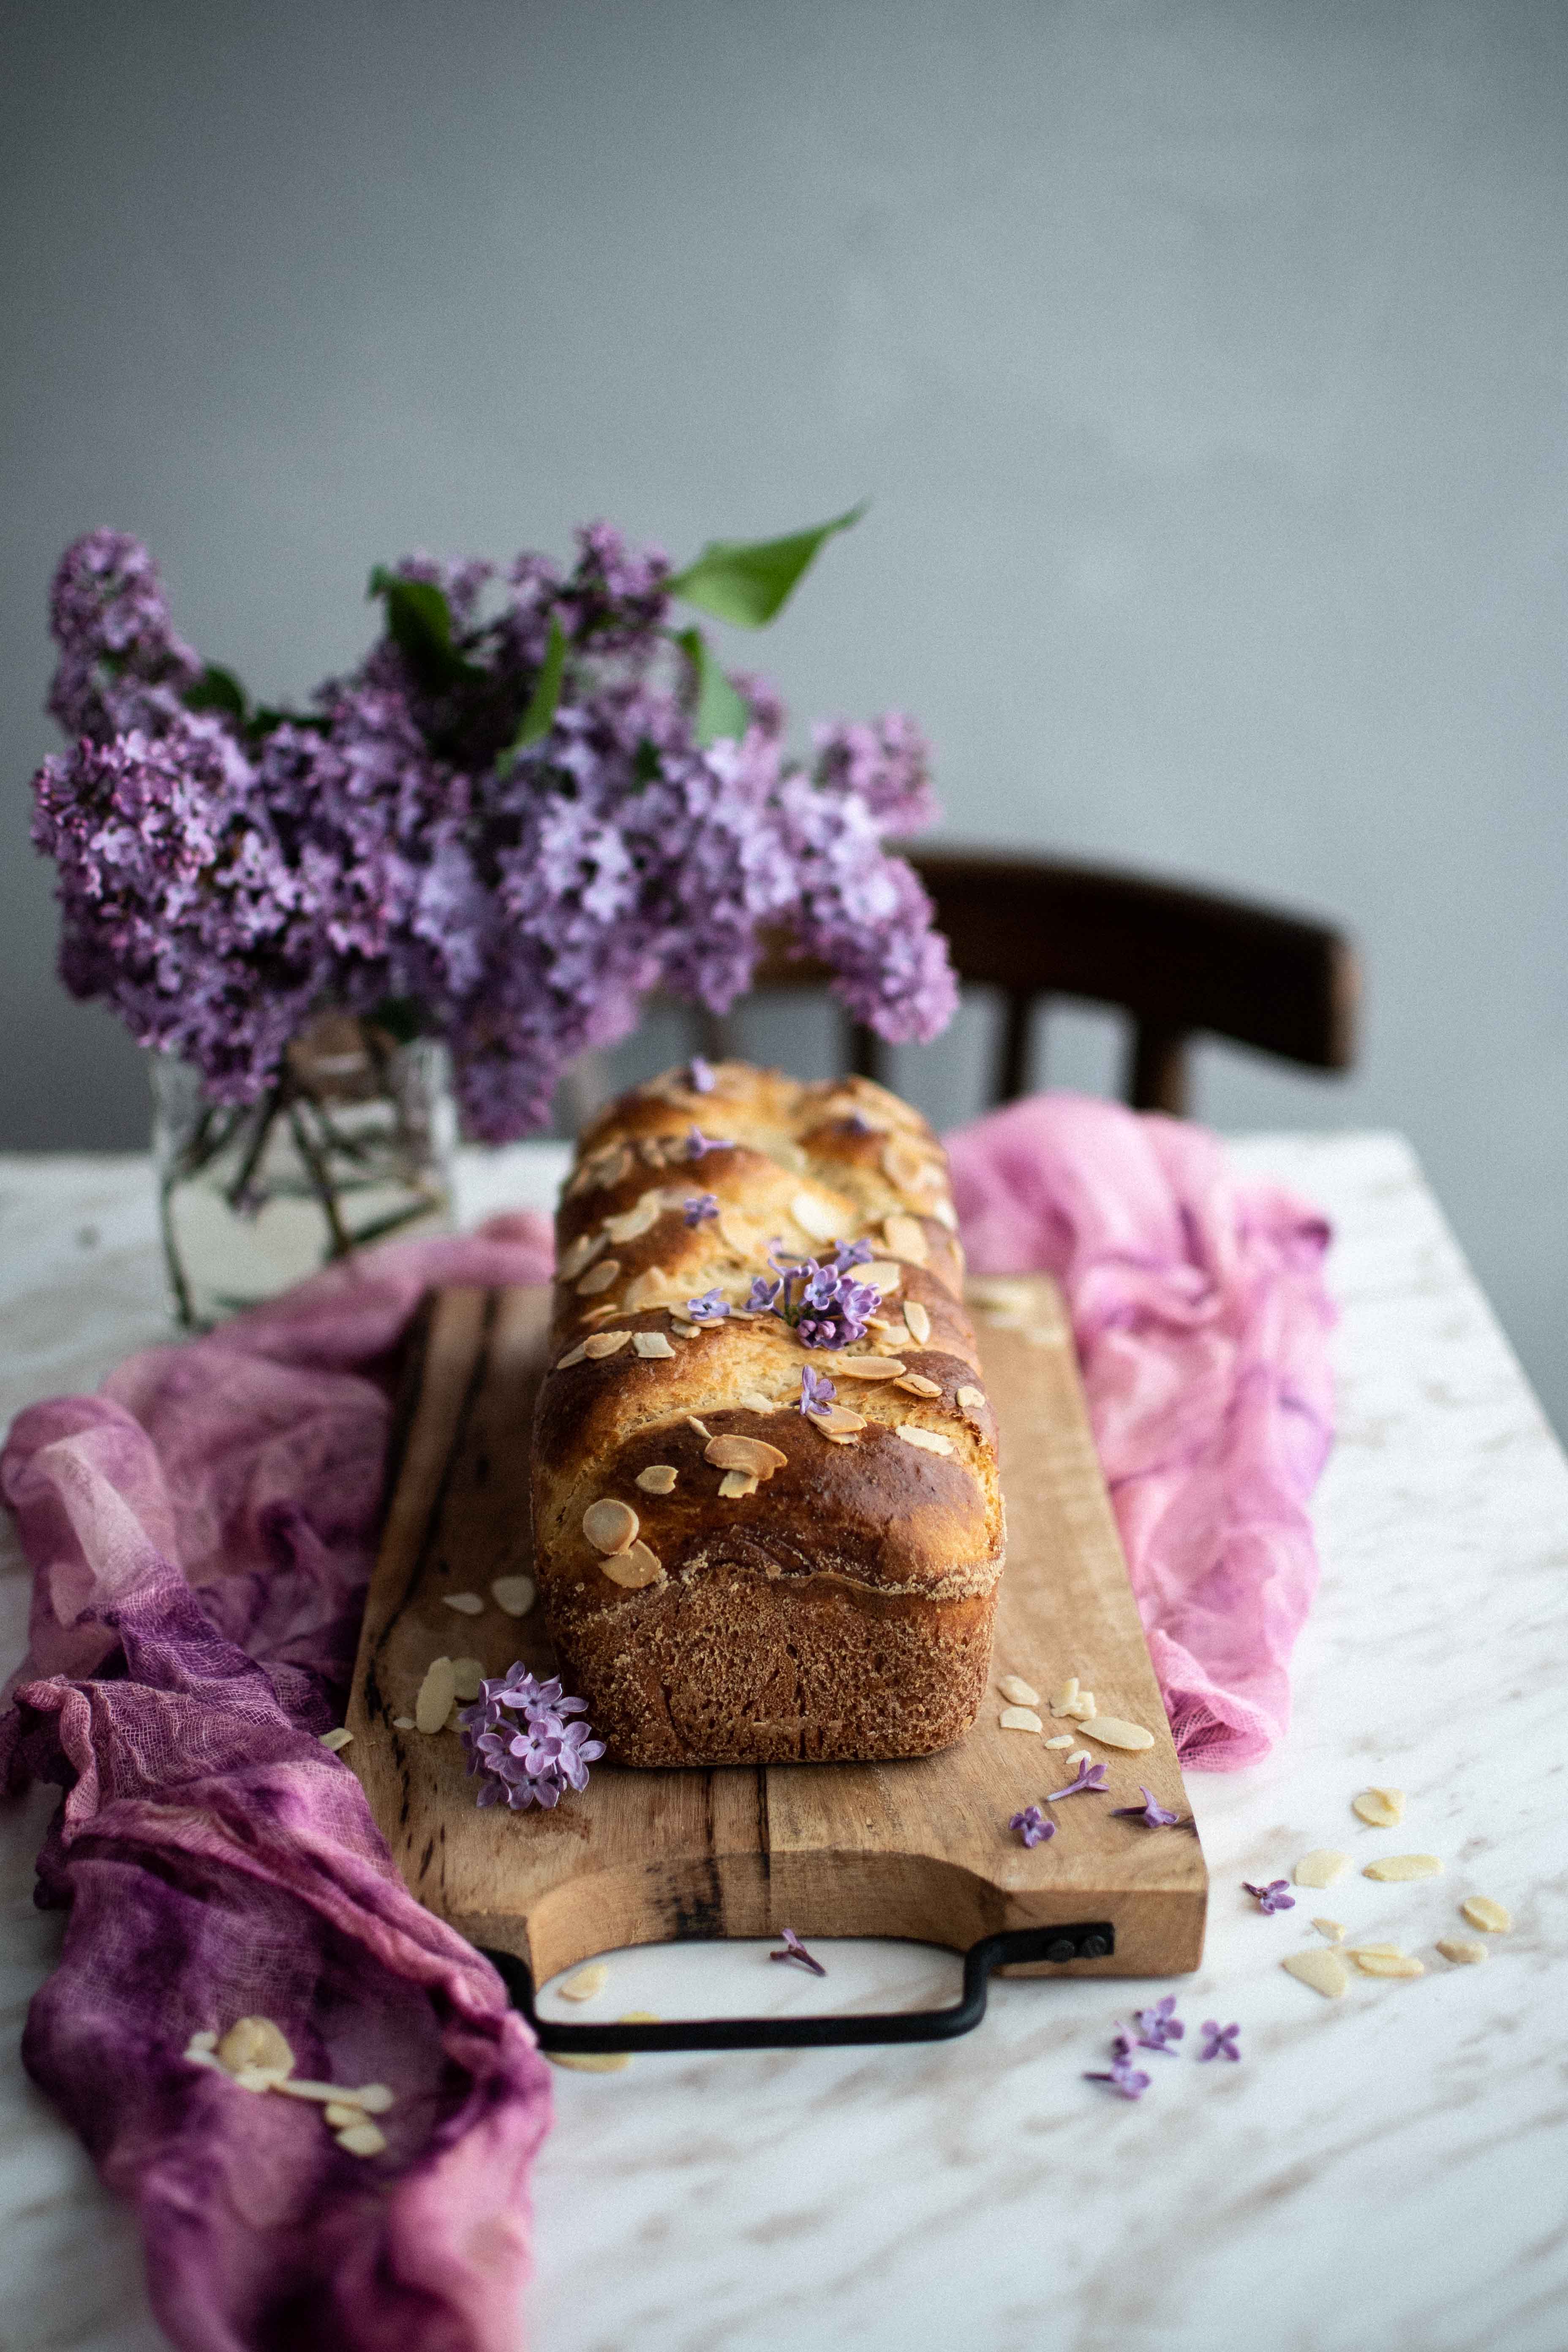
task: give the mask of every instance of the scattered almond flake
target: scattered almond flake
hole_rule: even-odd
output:
[[[583,1343],[583,1352],[591,1360],[604,1360],[626,1347],[633,1336],[628,1329],[596,1332]]]
[[[376,2125],[368,2121],[362,2121],[335,2133],[336,2143],[347,2151],[360,2158],[370,2158],[380,2154],[385,2149],[387,2143],[384,2135]]]
[[[973,1384],[964,1384],[958,1389],[956,1401],[961,1408],[966,1411],[977,1410],[985,1403],[984,1391]]]
[[[721,1210],[715,1222],[719,1235],[731,1252],[744,1260],[757,1255],[757,1236],[749,1223],[730,1207]]]
[[[570,1245],[560,1260],[557,1269],[558,1279],[573,1281],[583,1273],[605,1244],[606,1235],[605,1232],[580,1234]]]
[[[524,1574],[513,1574],[493,1580],[489,1590],[498,1607],[510,1618],[521,1618],[530,1612],[536,1600],[536,1587],[533,1579]]]
[[[1343,1997],[1350,1983],[1349,1974],[1338,1952],[1314,1948],[1287,1956],[1280,1963],[1286,1971],[1326,1998],[1336,1999]]]
[[[363,2121],[363,2112],[358,2106],[340,2100],[328,2103],[323,2109],[324,2119],[328,2125],[339,2128],[354,2126]]]
[[[558,1370],[574,1367],[584,1360],[586,1349],[585,1343],[580,1342],[575,1345],[558,1360],[554,1369]]]
[[[902,1267],[893,1261],[878,1259],[866,1263],[856,1270],[857,1278],[884,1296],[897,1292],[901,1286],[903,1276]]]
[[[922,1227],[915,1217],[897,1213],[884,1219],[882,1229],[888,1249],[894,1258],[924,1266],[929,1259],[929,1245]]]
[[[999,1722],[1001,1728],[1039,1734],[1043,1732],[1044,1727],[1041,1717],[1032,1709],[1022,1705],[1010,1705],[1000,1710]]]
[[[324,2105],[340,2102],[360,2104],[352,2093],[347,2092],[340,2085],[303,2078],[290,2077],[275,2084],[276,2089],[286,2095],[304,2101]]]
[[[1154,1735],[1143,1727],[1117,1717],[1092,1714],[1081,1718],[1085,1736],[1094,1738],[1100,1744],[1121,1750],[1137,1751],[1152,1748],[1154,1743]],[[1084,1698],[1093,1695],[1081,1695],[1078,1705],[1082,1706]]]
[[[479,1696],[480,1685],[485,1677],[485,1670],[481,1660],[468,1656],[459,1656],[452,1660],[457,1699],[469,1703]]]
[[[1024,1335],[1026,1345],[1039,1349],[1065,1347],[1068,1343],[1068,1334],[1062,1328],[1036,1325],[1025,1327]]]
[[[689,1414],[685,1417],[688,1426],[705,1440],[710,1439],[711,1433],[700,1419],[693,1415]]]
[[[1425,1975],[1424,1964],[1414,1957],[1367,1948],[1361,1948],[1349,1954],[1362,1972],[1378,1978],[1414,1979]]]
[[[320,1745],[334,1753],[340,1752],[352,1742],[353,1736],[345,1727],[337,1727],[320,1736]]]
[[[923,1305],[915,1300],[906,1300],[903,1310],[903,1318],[911,1337],[919,1346],[924,1347],[930,1340],[931,1326],[929,1312]]]
[[[416,1727],[415,1718],[407,1716],[397,1716],[393,1720],[395,1728],[404,1732]]]
[[[1060,1716],[1078,1697],[1079,1685],[1076,1676],[1068,1678],[1052,1696],[1049,1703],[1051,1714]]]
[[[855,1436],[868,1425],[865,1417],[849,1408],[835,1403],[824,1408],[815,1409],[805,1416],[822,1434],[837,1443],[852,1442]]]
[[[583,1966],[557,1988],[563,1997],[576,2002],[586,2001],[597,1996],[608,1979],[608,1966],[604,1961],[595,1961]]]
[[[1026,1277],[976,1277],[967,1285],[967,1296],[972,1303],[989,1310],[1007,1311],[1024,1308],[1033,1302],[1037,1295],[1034,1284]]]
[[[658,1496],[665,1496],[673,1491],[677,1484],[679,1474],[675,1466],[668,1465],[650,1465],[638,1474],[634,1482],[642,1491]]]
[[[662,1360],[674,1358],[675,1350],[668,1337],[661,1332],[638,1331],[633,1334],[632,1344],[636,1355],[646,1360]]]
[[[1015,1675],[1005,1675],[999,1679],[998,1687],[1004,1697],[1012,1704],[1024,1706],[1037,1707],[1039,1703],[1039,1695],[1035,1688],[1021,1677]]]
[[[1047,1748],[1055,1750],[1068,1750],[1073,1748],[1075,1742],[1070,1735],[1058,1735],[1046,1740],[1044,1744]]]
[[[1335,1850],[1321,1849],[1310,1852],[1298,1862],[1293,1870],[1293,1883],[1300,1887],[1321,1889],[1334,1884],[1349,1865],[1350,1856]]]
[[[443,1655],[432,1661],[422,1682],[416,1704],[416,1727],[421,1733],[432,1736],[443,1728],[455,1698],[455,1679],[450,1658]]]
[[[343,2101],[356,2105],[364,2112],[372,2114],[385,2113],[395,2104],[395,2095],[388,2085],[374,2083],[355,2089],[345,2089],[339,2095]]]
[[[610,1300],[581,1311],[578,1318],[581,1323],[595,1325],[603,1323],[605,1318],[625,1310],[621,1301]]]
[[[1065,1718],[1076,1720],[1085,1725],[1095,1719],[1097,1713],[1094,1693],[1080,1690],[1068,1705],[1057,1711]]]
[[[1402,1821],[1405,1808],[1404,1791],[1389,1789],[1372,1788],[1358,1794],[1352,1801],[1352,1811],[1366,1823],[1374,1827],[1394,1826]]]
[[[604,1230],[609,1241],[618,1245],[639,1238],[651,1229],[664,1213],[663,1194],[657,1190],[644,1192],[632,1209],[605,1220]]]
[[[215,2030],[202,2030],[192,2034],[184,2053],[188,2057],[201,2053],[216,2053],[218,2036]]]
[[[460,1707],[458,1700],[455,1696],[443,1727],[447,1731],[455,1732],[460,1730]]]
[[[908,1422],[896,1423],[895,1435],[905,1443],[934,1454],[952,1455],[955,1450],[952,1441],[942,1433],[930,1431]]]
[[[637,1312],[658,1307],[684,1311],[689,1293],[689,1285],[679,1286],[670,1271],[659,1266],[652,1266],[640,1273],[627,1285],[621,1302],[624,1311]]]
[[[858,1442],[858,1436],[854,1433],[841,1432],[825,1428],[821,1433],[826,1442],[838,1445],[856,1445]]]
[[[1455,1937],[1446,1937],[1437,1938],[1436,1948],[1444,1958],[1458,1965],[1476,1965],[1484,1962],[1489,1957],[1488,1948],[1484,1943]]]
[[[637,1537],[640,1524],[637,1512],[627,1504],[617,1498],[602,1496],[587,1507],[582,1520],[583,1533],[592,1546],[602,1554],[614,1555],[625,1552]]]
[[[275,2088],[286,2078],[276,2070],[258,2066],[247,2065],[232,2071],[231,2078],[241,2089],[259,2095]]]
[[[1363,1944],[1350,1949],[1348,1956],[1354,1958],[1358,1952],[1365,1952],[1383,1957],[1402,1957],[1402,1948],[1394,1942],[1382,1941],[1374,1943]]]
[[[187,2063],[226,2074],[226,2078],[227,2072],[211,2051],[188,2046],[183,2054]]]
[[[724,1473],[720,1482],[718,1492],[721,1498],[732,1499],[747,1497],[757,1492],[760,1479],[753,1474],[744,1473],[739,1470],[731,1470]]]
[[[846,1221],[843,1212],[805,1190],[796,1192],[791,1202],[790,1213],[795,1223],[814,1240],[826,1242],[839,1238]]]
[[[830,1370],[835,1381],[848,1379],[868,1381],[892,1381],[906,1373],[907,1366],[899,1357],[876,1354],[837,1356],[830,1350],[807,1351],[808,1360],[814,1368],[819,1366]]]
[[[787,1464],[788,1456],[777,1447],[759,1438],[740,1434],[722,1434],[710,1439],[703,1458],[721,1470],[738,1470],[764,1481]]]
[[[1093,1766],[1094,1760],[1089,1751],[1079,1748],[1071,1749],[1067,1759],[1068,1766],[1076,1771]]]
[[[1377,1881],[1400,1882],[1431,1877],[1441,1874],[1444,1864],[1438,1857],[1423,1854],[1409,1854],[1386,1857],[1365,1866],[1363,1874]]]
[[[959,1222],[955,1207],[950,1199],[942,1196],[931,1204],[931,1213],[950,1233],[957,1233]]]
[[[688,1340],[700,1335],[700,1327],[687,1320],[671,1317],[671,1329],[679,1338]]]
[[[664,1571],[661,1561],[644,1541],[638,1539],[624,1553],[600,1560],[601,1571],[611,1580],[624,1589],[640,1590],[664,1580]]]
[[[236,2021],[214,2045],[219,2063],[237,2076],[241,2070],[265,2072],[270,2079],[282,2080],[292,2074],[296,2062],[290,2046],[275,2021],[264,2016],[246,2015]]]
[[[1502,1905],[1484,1896],[1471,1896],[1460,1905],[1462,1916],[1474,1927],[1491,1934],[1505,1934],[1512,1931],[1513,1925],[1511,1916]]]
[[[630,2065],[630,2053],[625,2052],[592,2053],[570,2053],[546,2049],[540,2053],[549,2063],[560,2068],[585,2072],[604,2072],[623,2071]]]
[[[928,1399],[941,1397],[942,1391],[940,1383],[918,1373],[910,1373],[899,1380],[897,1385],[901,1391]]]
[[[638,1154],[647,1165],[656,1168],[661,1168],[665,1161],[668,1143],[675,1139],[655,1137],[641,1139],[637,1148]]]
[[[482,1596],[470,1591],[466,1591],[442,1595],[443,1604],[458,1613],[473,1617],[483,1612],[486,1605]]]
[[[1346,1932],[1345,1925],[1329,1917],[1316,1916],[1311,1921],[1312,1927],[1334,1944],[1342,1943]]]
[[[770,1414],[777,1409],[774,1401],[757,1390],[749,1390],[742,1392],[738,1401],[740,1404],[747,1410]]]
[[[620,1261],[610,1256],[591,1266],[574,1286],[578,1297],[597,1297],[609,1289],[619,1277],[622,1271]]]

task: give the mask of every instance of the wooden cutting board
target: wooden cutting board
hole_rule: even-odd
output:
[[[1047,1737],[1079,1727],[1050,1719],[1044,1698],[1075,1674],[1101,1711],[1152,1730],[1155,1746],[1133,1755],[1079,1743],[1107,1767],[1110,1795],[1081,1794],[1055,1806],[1055,1839],[1026,1851],[1006,1825],[1012,1813],[1069,1780],[1066,1751],[999,1726],[1000,1696],[988,1699],[970,1737],[942,1755],[902,1762],[638,1771],[595,1765],[589,1788],[550,1812],[477,1809],[458,1735],[399,1731],[432,1657],[470,1655],[497,1675],[519,1657],[542,1675],[555,1669],[540,1611],[510,1620],[489,1601],[492,1579],[530,1570],[528,1435],[550,1305],[546,1290],[447,1290],[432,1302],[393,1451],[394,1488],[380,1557],[369,1591],[350,1710],[348,1751],[395,1857],[416,1896],[473,1942],[524,1958],[536,1984],[600,1950],[673,1938],[841,1936],[908,1937],[963,1949],[998,1930],[1095,1919],[1113,1924],[1114,1955],[1068,1962],[1065,1973],[1156,1977],[1196,1969],[1202,1953],[1207,1877],[1195,1832],[1113,1818],[1112,1807],[1140,1802],[1140,1782],[1186,1820],[1190,1813],[1088,1423],[1066,1313],[1054,1283],[1030,1276],[1019,1326],[979,1322],[984,1377],[997,1413],[1009,1542],[997,1617],[994,1674],[1016,1673],[1040,1691]],[[483,1615],[458,1614],[444,1595],[482,1594]]]

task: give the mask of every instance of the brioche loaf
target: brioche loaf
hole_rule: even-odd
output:
[[[971,1727],[985,1685],[1004,1538],[994,1424],[962,1296],[963,1263],[942,1149],[918,1112],[861,1078],[809,1086],[742,1064],[696,1064],[656,1080],[611,1104],[584,1136],[559,1211],[552,1351],[535,1416],[532,1503],[540,1592],[564,1673],[618,1763],[647,1767],[915,1757],[950,1745]],[[773,1307],[747,1312],[754,1280],[854,1243],[866,1328],[845,1346],[812,1345]]]

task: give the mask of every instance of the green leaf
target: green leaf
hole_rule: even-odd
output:
[[[698,689],[694,728],[697,741],[703,749],[722,737],[742,738],[751,720],[751,707],[721,669],[700,630],[695,627],[679,635],[676,641],[690,663]]]
[[[552,617],[546,649],[530,699],[510,749],[519,751],[547,737],[552,727],[563,687],[567,642],[558,619]]]
[[[230,717],[243,727],[246,718],[246,694],[237,677],[226,667],[209,664],[201,677],[184,697],[184,707],[193,712],[219,711]]]
[[[774,617],[826,540],[858,522],[869,502],[864,502],[825,525],[769,541],[746,543],[717,541],[709,543],[695,562],[668,583],[668,592],[726,621],[746,627],[761,627]]]
[[[372,572],[368,593],[385,601],[387,632],[406,659],[418,685],[426,692],[440,693],[463,683],[482,682],[485,674],[462,657],[453,642],[451,612],[444,593],[432,583],[405,579],[379,566]]]

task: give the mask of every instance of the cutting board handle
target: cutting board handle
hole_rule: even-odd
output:
[[[990,1975],[994,1969],[1012,1965],[1104,1959],[1115,1952],[1114,1927],[1108,1922],[1087,1922],[997,1932],[979,1940],[964,1952],[963,1993],[958,2003],[930,2010],[822,2017],[711,2019],[640,2023],[568,2024],[541,2018],[536,2011],[532,1976],[522,1958],[493,1948],[483,1951],[503,1979],[512,2004],[525,2017],[543,2051],[569,2055],[885,2044],[952,2039],[973,2030],[984,2016]]]

